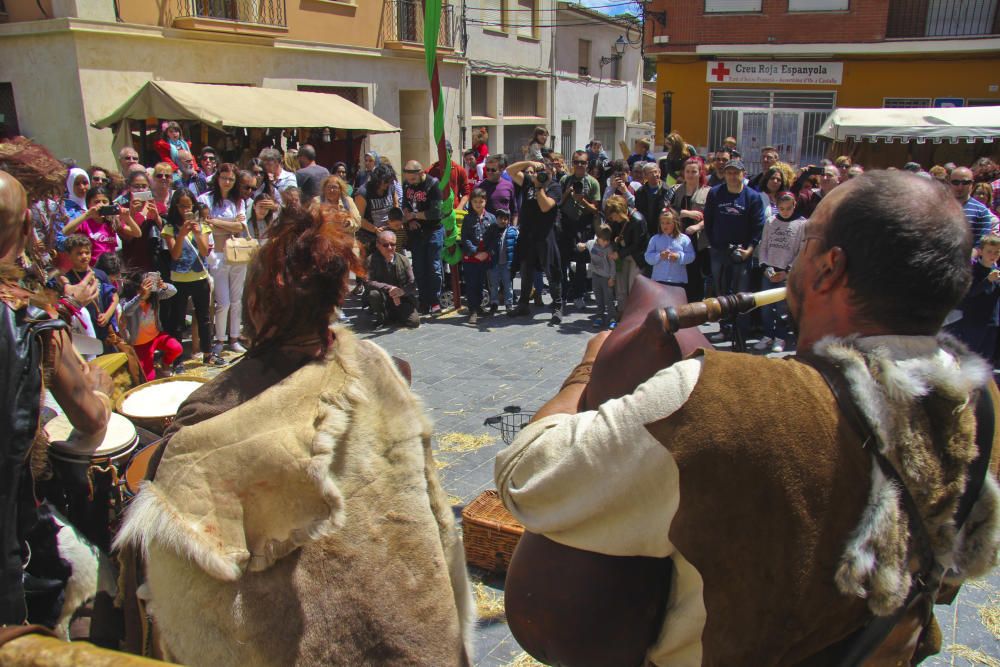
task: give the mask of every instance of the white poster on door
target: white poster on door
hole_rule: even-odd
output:
[[[707,83],[771,83],[817,85],[841,85],[843,76],[843,62],[824,62],[756,61],[728,60],[726,61],[708,61],[707,66]]]

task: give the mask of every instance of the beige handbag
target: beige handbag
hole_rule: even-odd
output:
[[[226,261],[231,264],[245,264],[251,261],[259,247],[259,243],[256,239],[237,237],[233,236],[226,240],[225,249],[225,253]]]

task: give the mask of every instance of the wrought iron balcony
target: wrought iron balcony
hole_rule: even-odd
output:
[[[176,9],[175,18],[197,18],[214,19],[263,26],[285,28],[287,23],[285,0],[174,0]]]
[[[930,37],[949,38],[1000,35],[1000,13],[998,0],[890,0],[886,34],[886,38],[917,38]]]
[[[384,0],[382,23],[382,31],[383,41],[388,44],[399,43],[422,45],[424,40],[424,14],[422,0]],[[446,2],[443,6],[438,41],[438,47],[453,49],[455,45],[454,7]]]

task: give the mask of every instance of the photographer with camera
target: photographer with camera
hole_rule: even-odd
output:
[[[127,215],[137,226],[142,234],[137,238],[125,240],[123,244],[123,258],[130,269],[144,272],[169,269],[168,264],[161,264],[160,258],[162,221],[161,216],[166,214],[170,196],[169,185],[173,173],[169,164],[161,162],[154,169],[153,182],[149,184],[143,172],[134,172],[129,180],[130,196]],[[146,183],[146,190],[131,192],[133,185]]]
[[[562,193],[560,204],[561,215],[557,227],[557,237],[561,259],[562,289],[566,300],[575,299],[575,307],[581,310],[584,306],[584,296],[588,289],[586,265],[590,258],[585,245],[595,234],[595,216],[599,210],[601,199],[600,181],[587,173],[589,163],[586,151],[579,150],[572,154],[572,172],[563,177],[560,182]],[[576,262],[570,278],[570,261]]]
[[[704,229],[709,238],[712,276],[716,295],[750,291],[750,260],[754,250],[759,244],[765,221],[765,213],[763,201],[758,193],[745,185],[745,168],[740,158],[727,161],[722,171],[726,182],[710,188],[706,199],[704,211]],[[740,333],[745,336],[749,328],[748,316],[742,314],[737,321]],[[732,336],[731,323],[724,323],[721,335],[725,337]]]
[[[517,307],[509,312],[509,316],[524,316],[532,314],[528,303],[536,271],[543,270],[548,279],[553,311],[551,324],[559,324],[564,316],[562,299],[560,257],[555,234],[555,228],[559,215],[558,203],[562,200],[562,190],[559,182],[550,177],[549,167],[545,163],[530,161],[521,161],[508,166],[507,173],[513,182],[520,187],[519,224],[520,232],[515,253],[520,258],[521,290]]]

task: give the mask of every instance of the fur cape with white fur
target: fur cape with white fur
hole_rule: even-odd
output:
[[[419,402],[382,348],[339,328],[327,357],[307,364],[246,402],[199,423],[182,427],[171,439],[153,481],[145,484],[128,511],[116,544],[138,547],[145,556],[149,608],[163,640],[166,657],[188,665],[282,665],[348,664],[467,665],[470,659],[469,639],[474,613],[461,545],[447,498],[440,486],[430,448],[431,427]]]

